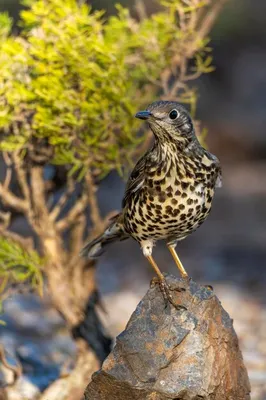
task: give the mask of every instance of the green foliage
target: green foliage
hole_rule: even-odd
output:
[[[0,13],[0,34],[1,38],[3,38],[7,37],[10,33],[12,25],[12,21],[10,17],[9,17],[7,13]]]
[[[21,149],[27,150],[34,137],[45,139],[54,149],[53,163],[62,165],[69,164],[73,172],[79,170],[81,174],[90,166],[96,168],[99,176],[103,176],[116,167],[119,171],[125,159],[130,160],[132,153],[141,140],[137,135],[139,122],[133,118],[134,113],[154,99],[158,87],[152,83],[159,79],[163,70],[169,66],[174,58],[182,57],[189,46],[195,46],[197,34],[188,30],[184,32],[178,25],[177,12],[181,7],[185,14],[196,12],[194,8],[186,6],[186,2],[178,0],[161,1],[163,10],[138,22],[131,17],[127,9],[117,6],[117,15],[107,19],[102,11],[92,12],[89,6],[79,3],[75,0],[27,0],[28,8],[21,13],[21,35],[16,37],[9,35],[11,22],[5,14],[0,15],[0,129],[2,133],[0,149],[6,151]],[[211,59],[206,54],[206,41],[202,40],[196,44],[197,50],[194,69],[199,72],[209,72]],[[184,93],[184,100],[195,103],[195,93]],[[200,1],[197,7],[201,8],[205,3]]]
[[[44,263],[43,258],[42,260],[36,251],[27,251],[20,246],[17,242],[1,237],[0,240],[0,294],[4,292],[9,286],[9,284],[19,284],[28,283],[40,293],[42,293],[42,287],[43,283],[41,270]]]

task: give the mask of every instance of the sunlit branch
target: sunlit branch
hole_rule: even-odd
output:
[[[9,189],[4,187],[4,185],[0,183],[0,198],[4,205],[12,208],[18,212],[22,212],[26,214],[28,209],[27,204],[27,202],[23,199],[13,194]]]
[[[56,229],[58,232],[62,232],[68,229],[75,224],[77,219],[85,210],[88,204],[88,195],[85,190],[84,192],[79,199],[77,199],[74,205],[69,211],[66,216],[59,220],[55,225]]]
[[[68,200],[73,193],[75,189],[75,185],[73,180],[72,178],[68,178],[67,185],[65,192],[62,195],[59,200],[50,213],[50,216],[51,220],[55,221],[58,217],[62,210],[66,204]]]
[[[4,349],[3,345],[0,345],[0,361],[3,365],[6,368],[11,371],[12,371],[13,375],[13,381],[10,385],[9,383],[8,386],[13,386],[18,379],[22,374],[22,368],[21,364],[17,361],[17,365],[15,366],[11,365],[7,360]]]

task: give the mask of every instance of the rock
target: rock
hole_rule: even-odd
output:
[[[94,374],[91,381],[86,390],[84,400],[193,400],[246,400],[250,399],[250,386],[246,370],[238,344],[238,340],[234,330],[232,321],[211,289],[197,284],[192,281],[186,281],[167,275],[166,278],[172,289],[173,296],[177,304],[183,305],[187,310],[177,310],[171,304],[166,305],[158,285],[151,287],[132,315],[125,330],[117,338],[115,347],[104,363],[101,370]],[[186,289],[180,292],[174,289]]]
[[[37,386],[35,385],[29,380],[26,377],[22,376],[16,381],[14,385],[7,387],[6,389],[8,397],[8,400],[35,400],[40,397],[40,392]]]

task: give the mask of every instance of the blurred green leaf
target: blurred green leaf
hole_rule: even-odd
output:
[[[3,38],[7,37],[10,34],[12,26],[12,20],[7,13],[3,12],[4,13],[0,13],[0,37]]]
[[[0,293],[4,291],[8,286],[9,283],[23,283],[28,282],[40,293],[42,293],[43,280],[41,271],[45,261],[40,257],[36,251],[28,251],[21,247],[17,242],[1,237],[0,240],[0,279],[1,277]]]

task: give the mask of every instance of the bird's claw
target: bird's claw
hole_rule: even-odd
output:
[[[169,291],[185,292],[186,290],[186,288],[182,287],[178,287],[172,288],[167,284],[165,280],[163,281],[162,281],[157,277],[153,277],[150,283],[150,287],[153,287],[157,285],[157,284],[161,285],[161,282],[165,282],[164,284],[167,286]]]
[[[163,295],[165,302],[165,307],[167,307],[169,301],[177,310],[187,310],[187,308],[181,305],[176,304],[171,293],[169,292],[173,291],[177,291],[181,292],[185,290],[184,288],[177,288],[173,289],[167,284],[166,280],[161,280],[157,278],[153,278],[151,282],[151,287],[156,286],[154,285],[159,284],[160,289]]]

